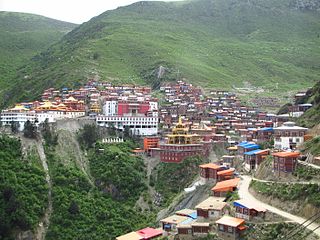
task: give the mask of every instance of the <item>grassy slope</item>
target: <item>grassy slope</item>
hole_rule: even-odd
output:
[[[7,86],[11,86],[10,81],[16,73],[17,69],[33,56],[48,48],[52,44],[57,41],[66,33],[72,30],[77,25],[31,14],[8,12],[0,12],[0,89]],[[1,97],[1,90],[0,95]]]
[[[257,86],[265,86],[272,94],[302,88],[313,85],[315,80],[319,79],[320,42],[319,33],[319,12],[311,10],[296,10],[294,0],[285,0],[281,1],[271,0],[266,1],[258,0],[247,1],[243,0],[195,0],[183,2],[172,3],[154,2],[143,2],[106,12],[77,28],[65,36],[60,42],[36,57],[21,70],[15,80],[17,85],[25,75],[31,76],[26,84],[9,91],[7,98],[31,99],[39,95],[44,88],[51,86],[75,86],[88,78],[98,75],[105,80],[145,83],[155,83],[154,70],[161,66],[169,68],[164,80],[170,80],[178,76],[205,87],[223,87],[242,86],[245,81]]]
[[[304,103],[312,103],[313,105],[313,107],[309,109],[298,119],[298,123],[303,126],[305,126],[309,128],[316,126],[318,124],[320,124],[320,81],[308,92],[311,92],[309,97],[304,100]]]

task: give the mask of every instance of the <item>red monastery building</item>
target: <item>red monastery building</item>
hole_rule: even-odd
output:
[[[211,141],[202,141],[200,136],[196,134],[189,134],[189,129],[182,122],[180,117],[178,124],[172,129],[172,133],[168,135],[168,142],[160,144],[160,148],[154,150],[161,152],[160,153],[160,160],[163,162],[174,162],[178,163],[182,162],[186,158],[191,156],[200,155],[198,156],[208,157],[211,147]]]

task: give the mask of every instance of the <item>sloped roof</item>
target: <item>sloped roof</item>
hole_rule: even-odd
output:
[[[238,218],[236,218],[228,216],[224,216],[215,222],[218,224],[226,225],[228,226],[237,227],[245,222],[245,220]]]
[[[249,209],[253,209],[259,212],[266,212],[266,209],[257,205],[256,205],[253,203],[249,201],[243,200],[236,200],[238,201],[234,201],[234,206],[238,206],[247,208]]]
[[[229,188],[237,187],[238,184],[240,180],[240,178],[235,178],[233,179],[232,179],[224,181],[219,182],[211,189],[214,191],[223,191],[228,189]]]

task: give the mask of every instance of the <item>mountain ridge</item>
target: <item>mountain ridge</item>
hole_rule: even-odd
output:
[[[38,97],[46,87],[75,87],[91,78],[100,78],[106,81],[146,84],[156,87],[163,81],[170,81],[179,78],[184,78],[190,82],[204,87],[231,88],[248,82],[255,86],[263,86],[269,95],[285,91],[295,90],[312,86],[319,77],[320,44],[319,33],[320,25],[317,1],[303,1],[287,0],[279,2],[274,0],[263,1],[259,0],[246,1],[242,0],[196,0],[177,2],[140,2],[103,13],[76,28],[47,50],[36,56],[24,67],[17,74],[12,81],[17,85],[27,76],[27,84],[17,89],[8,87],[5,100],[30,100]],[[168,70],[160,80],[153,72],[161,66]],[[313,7],[301,7],[299,3],[311,2]]]
[[[32,14],[0,11],[0,76],[1,74],[0,83],[0,89],[13,85],[10,84],[11,80],[15,75],[18,68],[23,66],[31,57],[45,50],[52,44],[57,41],[67,32],[73,29],[77,25],[48,18],[43,16]],[[1,95],[2,89],[0,92],[0,97]]]

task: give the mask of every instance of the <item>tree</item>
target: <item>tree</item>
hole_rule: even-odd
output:
[[[68,209],[69,213],[75,215],[79,214],[80,212],[80,210],[78,204],[73,200],[72,200]]]
[[[99,136],[99,134],[98,129],[96,125],[87,124],[85,125],[84,125],[83,129],[81,129],[79,134],[78,136],[79,142],[85,146],[85,147],[89,148],[93,147],[93,144],[98,140]]]
[[[56,145],[58,141],[58,136],[52,129],[48,121],[48,118],[46,118],[46,119],[41,125],[41,131],[44,139],[47,145]]]
[[[112,123],[111,123],[108,129],[108,132],[110,136],[116,136],[116,130],[118,129],[116,129],[114,124]]]
[[[20,126],[18,122],[16,122],[12,121],[11,124],[11,130],[13,134],[14,132],[14,134],[18,132],[19,130],[19,126]]]
[[[30,138],[36,138],[37,134],[35,125],[28,120],[24,125],[24,128],[23,133],[25,137]]]
[[[130,127],[129,126],[125,126],[124,128],[123,137],[125,139],[129,139],[130,137]]]

